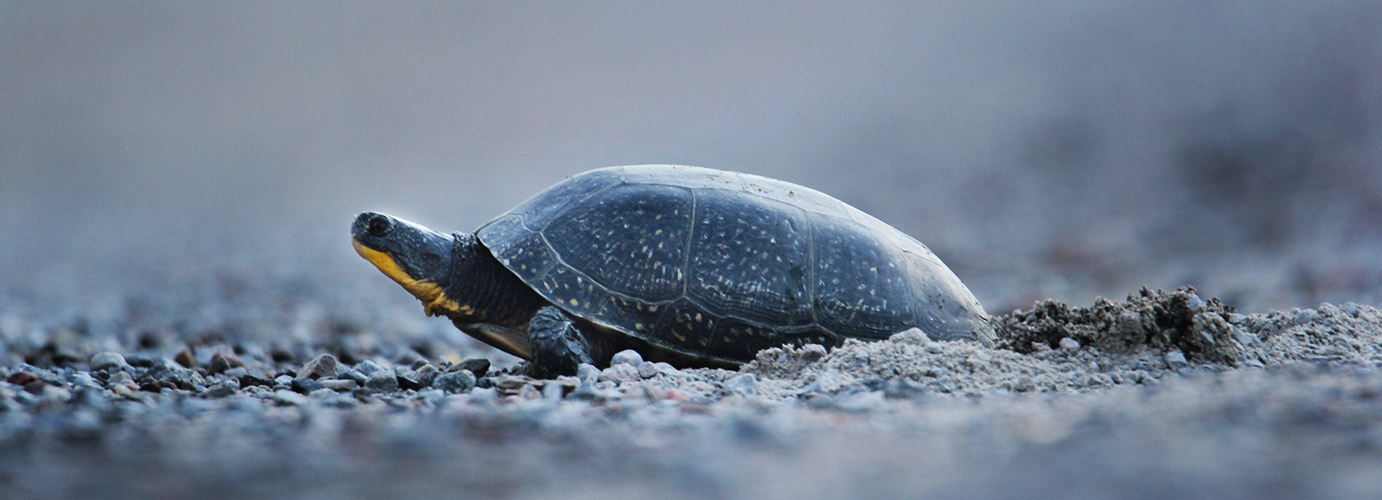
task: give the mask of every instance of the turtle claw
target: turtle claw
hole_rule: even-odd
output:
[[[540,308],[531,320],[528,331],[532,355],[532,359],[528,366],[530,374],[537,378],[554,378],[561,375],[575,375],[580,363],[594,364],[586,338],[566,314],[554,306]]]

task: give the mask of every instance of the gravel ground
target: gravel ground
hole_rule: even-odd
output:
[[[385,334],[390,326],[327,316],[300,340],[284,342],[179,324],[103,336],[91,322],[52,328],[30,322],[15,309],[0,315],[4,336],[0,381],[0,494],[7,498],[187,497],[234,498],[256,495],[365,498],[387,495],[488,497],[873,498],[934,496],[988,498],[1046,497],[1369,498],[1382,494],[1382,479],[1373,473],[1382,461],[1382,310],[1354,303],[1244,315],[1188,289],[1169,292],[1144,290],[1121,301],[1100,300],[1087,309],[1049,300],[1001,317],[1002,345],[992,350],[970,342],[933,341],[915,329],[880,342],[770,349],[739,370],[683,369],[641,361],[632,351],[611,368],[584,367],[579,376],[540,381],[522,375],[522,366],[452,337],[433,340]],[[138,324],[127,311],[117,323]]]

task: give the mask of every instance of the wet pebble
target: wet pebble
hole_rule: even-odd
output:
[[[615,354],[611,359],[611,366],[615,365],[626,364],[636,366],[643,362],[643,358],[637,351],[631,350],[624,350]]]
[[[1078,341],[1070,337],[1064,337],[1060,339],[1059,344],[1060,349],[1065,350],[1079,350],[1081,346]]]
[[[437,376],[433,383],[433,387],[444,391],[448,393],[461,393],[469,391],[475,388],[477,381],[475,374],[467,370],[459,370]]]

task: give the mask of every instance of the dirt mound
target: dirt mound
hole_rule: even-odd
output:
[[[1234,311],[1215,298],[1202,300],[1193,288],[1182,288],[1173,292],[1155,291],[1145,288],[1120,303],[1099,297],[1092,307],[1072,307],[1062,302],[1051,300],[1038,301],[1032,309],[997,317],[1000,334],[999,347],[1025,353],[1060,348],[1063,339],[1072,339],[1081,345],[1093,347],[1110,353],[1133,352],[1149,348],[1164,352],[1181,352],[1188,362],[1215,363],[1236,366],[1243,354],[1241,339],[1232,322]]]

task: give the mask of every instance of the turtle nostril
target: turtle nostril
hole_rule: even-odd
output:
[[[366,222],[367,231],[371,236],[378,237],[382,237],[387,235],[392,229],[392,224],[388,217],[380,214],[372,214]]]

